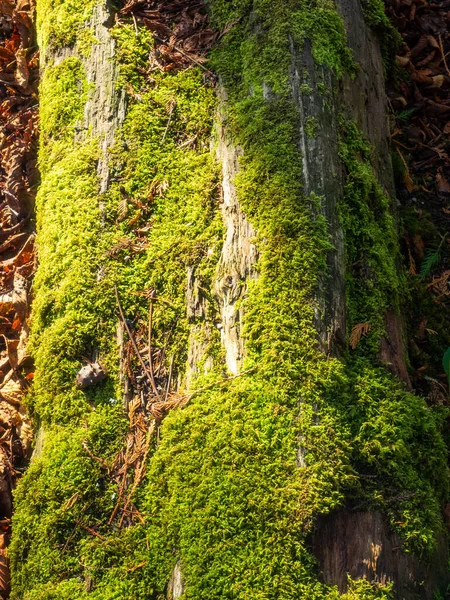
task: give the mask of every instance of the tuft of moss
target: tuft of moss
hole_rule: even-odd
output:
[[[379,182],[372,163],[372,149],[354,123],[341,121],[342,131],[339,150],[340,157],[346,170],[346,177],[343,197],[338,208],[343,229],[346,249],[347,302],[350,326],[363,322],[371,322],[371,332],[367,338],[367,346],[373,340],[372,351],[376,355],[380,337],[384,330],[384,315],[387,309],[392,307],[398,312],[400,305],[400,297],[406,290],[406,278],[399,270],[398,226],[392,213],[391,202]]]
[[[91,16],[94,8],[98,3],[97,0],[37,0],[36,12],[37,18],[37,22],[38,42],[39,46],[44,53],[48,48],[53,50],[74,44],[77,40],[77,35],[86,36],[83,30],[84,26]]]
[[[388,17],[385,12],[385,4],[383,0],[362,0],[361,4],[363,10],[365,21],[378,37],[380,43],[386,76],[396,70],[395,56],[398,49],[402,45],[402,40],[401,36]]]
[[[77,581],[80,574],[84,574],[84,566],[80,559],[86,532],[82,526],[100,527],[100,532],[105,526],[108,518],[114,508],[115,488],[105,471],[98,462],[94,462],[81,445],[86,443],[92,453],[106,462],[111,460],[124,441],[127,425],[121,407],[103,406],[86,416],[83,428],[76,425],[54,426],[46,431],[43,453],[34,459],[15,494],[14,534],[10,548],[13,582],[13,597],[30,599],[47,598],[69,598],[68,594],[83,590]],[[70,573],[75,574],[74,581],[66,581]],[[71,598],[85,597],[77,594]]]
[[[80,60],[70,56],[57,65],[49,65],[46,69],[40,86],[41,110],[41,138],[39,161],[42,178],[36,201],[38,244],[40,265],[34,281],[35,296],[33,307],[30,347],[37,365],[33,391],[28,401],[30,410],[42,421],[48,423],[63,423],[82,416],[89,407],[88,401],[95,402],[115,396],[113,371],[109,380],[93,393],[87,395],[75,388],[75,377],[83,359],[90,358],[94,349],[100,350],[103,339],[105,353],[111,352],[117,357],[117,351],[111,342],[114,338],[114,304],[112,290],[100,295],[99,290],[105,287],[98,275],[102,260],[102,221],[99,201],[96,168],[99,156],[98,141],[91,139],[75,142],[75,133],[80,122],[89,92]]]
[[[318,119],[317,119],[313,117],[308,117],[306,120],[305,125],[305,129],[306,135],[310,138],[314,138],[317,132],[317,131],[319,124]]]
[[[341,600],[391,600],[394,598],[393,593],[393,586],[390,584],[384,586],[380,584],[372,584],[365,580],[364,579],[355,581],[349,578],[349,587],[347,592],[340,596]]]

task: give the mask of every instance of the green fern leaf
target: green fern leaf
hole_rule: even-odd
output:
[[[442,362],[444,369],[448,377],[450,378],[450,346],[446,351],[443,357]]]
[[[419,276],[420,280],[424,280],[430,273],[434,266],[438,264],[441,258],[440,247],[436,249],[429,249],[426,251],[422,262]]]
[[[427,249],[423,258],[419,275],[419,279],[422,281],[429,275],[434,266],[438,264],[441,258],[441,249],[444,242],[446,240],[447,234],[446,234],[440,238],[442,238],[437,248],[435,249]]]
[[[450,389],[450,347],[449,347],[444,354],[442,361],[443,366],[448,378],[449,382],[449,391]]]

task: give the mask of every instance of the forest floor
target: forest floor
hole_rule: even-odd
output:
[[[38,83],[38,52],[34,42],[33,7],[28,0],[0,0],[0,257],[0,596],[7,594],[9,589],[9,572],[6,554],[10,533],[10,519],[12,515],[12,492],[15,482],[25,467],[32,441],[32,432],[21,400],[33,377],[32,362],[26,351],[28,332],[27,320],[30,302],[29,292],[35,267],[33,209],[35,190],[38,178],[36,161],[38,119],[37,87]]]
[[[437,340],[439,334],[450,325],[450,239],[448,234],[450,225],[450,132],[450,1],[430,2],[423,0],[387,0],[386,5],[389,18],[401,37],[394,67],[387,83],[387,93],[392,123],[392,153],[402,227],[402,247],[411,295],[411,305],[409,319],[409,345],[412,383],[433,402],[448,403],[447,378],[441,363],[442,351]]]

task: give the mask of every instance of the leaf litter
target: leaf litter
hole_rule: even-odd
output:
[[[10,521],[12,513],[12,490],[25,465],[31,449],[32,430],[23,405],[23,397],[33,377],[33,363],[26,350],[28,331],[27,319],[30,302],[30,284],[35,269],[34,236],[32,220],[35,187],[38,179],[36,163],[38,109],[37,104],[38,56],[34,41],[33,22],[34,7],[29,0],[0,0],[0,252],[0,597],[8,598],[10,585],[9,567],[6,552],[10,537]]]

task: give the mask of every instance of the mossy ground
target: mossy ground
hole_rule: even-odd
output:
[[[299,3],[293,0],[228,2],[212,0],[212,18],[217,28],[236,22],[214,52],[211,63],[228,93],[227,113],[229,133],[244,150],[236,185],[241,205],[258,233],[258,278],[251,283],[246,301],[247,367],[255,367],[253,373],[195,396],[185,409],[171,412],[164,422],[159,444],[151,452],[146,479],[133,500],[146,521],[123,529],[108,524],[116,493],[103,468],[82,449],[86,440],[93,454],[109,462],[123,442],[127,423],[119,407],[114,289],[116,284],[126,313],[138,326],[146,319],[147,303],[137,292],[154,287],[161,301],[155,310],[155,344],[173,329],[167,353],[176,355],[175,371],[183,376],[190,326],[185,313],[186,269],[193,266],[213,306],[212,284],[223,236],[219,206],[218,170],[209,148],[216,100],[214,92],[197,67],[176,73],[153,73],[150,84],[137,68],[145,65],[152,40],[143,32],[136,38],[133,26],[116,29],[122,85],[129,84],[130,110],[112,153],[113,185],[100,202],[95,172],[99,141],[73,142],[73,130],[81,116],[86,90],[80,61],[69,59],[57,67],[49,66],[41,87],[41,186],[38,203],[40,269],[36,278],[32,341],[37,377],[28,405],[46,431],[44,447],[17,489],[12,548],[13,599],[30,600],[162,598],[173,567],[180,559],[186,583],[185,599],[387,599],[391,591],[355,581],[345,596],[320,582],[307,539],[316,518],[348,503],[385,511],[402,534],[409,548],[421,553],[429,552],[442,525],[441,506],[448,496],[447,451],[440,433],[440,415],[428,409],[423,400],[406,392],[374,359],[386,308],[399,306],[403,280],[396,268],[396,225],[371,165],[371,150],[351,123],[343,124],[340,154],[349,174],[340,211],[347,244],[350,322],[372,321],[372,333],[346,361],[327,357],[317,349],[313,298],[331,248],[320,199],[303,197],[302,168],[297,142],[299,118],[289,89],[290,43],[300,46],[310,37],[314,58],[340,77],[356,68],[346,45],[344,25],[329,0]],[[77,391],[73,382],[84,357],[95,349],[109,366],[110,378],[93,392]],[[125,238],[136,245],[145,240],[144,252],[108,251]],[[217,359],[215,369],[195,386],[221,378],[224,366]],[[40,7],[41,35],[55,25]],[[367,265],[369,276],[360,279],[353,267],[359,261]],[[299,444],[305,466],[296,466]],[[102,536],[94,536],[79,526],[80,522]],[[117,219],[125,197],[127,214]],[[211,351],[221,358],[219,343]]]

